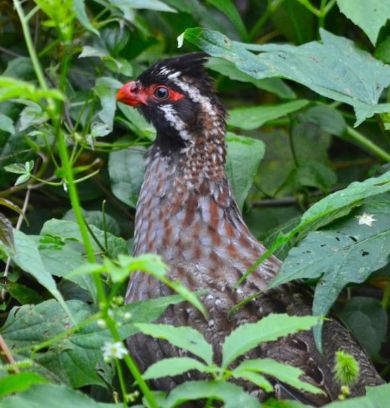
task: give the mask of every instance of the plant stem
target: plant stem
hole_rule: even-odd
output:
[[[127,406],[126,398],[127,396],[126,383],[125,384],[122,368],[120,362],[118,359],[115,359],[115,363],[117,374],[118,372],[118,377],[122,394],[124,398],[123,399],[123,404],[124,408],[128,407]]]
[[[390,162],[390,154],[385,151],[380,147],[375,144],[365,136],[353,128],[349,126],[347,126],[347,132],[348,136],[373,154],[378,158],[387,162]]]

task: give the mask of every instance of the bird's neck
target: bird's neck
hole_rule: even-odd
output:
[[[190,186],[198,186],[206,181],[215,182],[221,181],[226,178],[225,173],[226,147],[224,138],[225,134],[225,129],[223,125],[218,125],[214,124],[214,126],[203,126],[195,130],[188,141],[179,148],[166,150],[157,142],[151,150],[149,158],[149,166],[153,161],[163,159],[168,166],[175,169],[175,176],[179,177]],[[157,140],[160,140],[158,135]]]

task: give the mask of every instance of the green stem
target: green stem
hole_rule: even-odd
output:
[[[390,281],[388,281],[386,286],[384,292],[382,299],[382,304],[383,308],[385,311],[389,308],[390,304]]]
[[[353,128],[349,126],[347,128],[347,132],[348,136],[373,154],[378,158],[387,162],[390,162],[390,154],[385,151],[380,147],[375,144],[365,136]]]
[[[118,377],[122,394],[124,398],[123,399],[123,407],[125,408],[127,407],[127,403],[126,398],[127,400],[127,395],[126,384],[124,379],[123,372],[120,362],[118,359],[115,359],[115,363],[117,374],[118,372]]]
[[[63,106],[61,102],[55,101],[51,98],[47,98],[48,103],[47,112],[53,123],[55,130],[57,145],[65,180],[67,184],[69,197],[81,235],[88,261],[92,263],[96,262],[96,258],[85,221],[83,217],[82,210],[73,174],[72,163],[71,163],[64,134],[61,128],[61,121]],[[14,0],[14,4],[20,20],[26,44],[28,49],[35,73],[40,85],[43,90],[48,90],[48,86],[45,78],[33,44],[27,21],[19,0]],[[121,341],[121,337],[114,321],[109,317],[107,312],[108,308],[107,300],[102,280],[99,275],[92,275],[94,283],[96,287],[98,300],[102,309],[102,313],[112,337],[116,341]],[[152,393],[142,377],[140,372],[131,357],[128,354],[125,358],[126,364],[134,379],[136,380],[148,403],[151,408],[159,408]],[[70,59],[70,53],[66,51],[64,60],[61,66],[61,71],[59,85],[62,92],[65,88],[66,80]],[[72,30],[69,30],[68,36],[65,40],[66,45],[71,45]]]

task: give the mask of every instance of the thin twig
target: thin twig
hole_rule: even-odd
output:
[[[6,360],[9,364],[13,365],[13,369],[16,373],[20,372],[19,368],[15,365],[16,363],[15,359],[14,359],[12,354],[7,344],[1,334],[0,337],[0,349]]]

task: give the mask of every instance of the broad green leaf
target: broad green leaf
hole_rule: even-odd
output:
[[[120,227],[118,221],[111,215],[107,213],[103,213],[102,211],[94,210],[84,210],[83,213],[85,220],[89,225],[93,225],[102,231],[106,231],[116,236],[120,236]],[[74,214],[73,210],[69,210],[64,216],[63,219],[66,220],[76,222],[76,218]]]
[[[166,4],[162,1],[158,0],[109,0],[109,3],[114,6],[121,10],[123,14],[125,19],[131,22],[133,22],[135,19],[134,9],[148,9],[157,11],[168,12],[176,12],[176,10]]]
[[[124,404],[113,404],[99,403],[90,398],[85,394],[67,387],[62,384],[46,384],[42,385],[35,385],[25,392],[17,395],[10,396],[1,401],[1,408],[19,408],[23,407],[36,408],[46,407],[67,408],[71,407],[84,408],[107,408],[122,407]]]
[[[229,111],[228,125],[240,128],[246,130],[250,130],[258,128],[267,122],[287,115],[301,109],[307,105],[310,101],[302,100],[295,100],[297,101],[288,102],[283,104],[266,106],[267,105],[237,108]]]
[[[145,167],[145,150],[136,148],[138,149],[113,151],[109,155],[108,169],[111,182],[111,188],[114,195],[119,199],[130,206],[135,208],[137,202],[139,190],[140,190],[144,175]]]
[[[337,0],[337,3],[341,12],[347,16],[351,21],[357,25],[366,33],[373,45],[375,45],[377,40],[380,29],[385,25],[388,19],[390,19],[390,0]]]
[[[33,386],[34,384],[47,383],[47,380],[42,376],[32,372],[18,372],[20,373],[11,374],[7,376],[0,378],[0,399],[6,396],[17,392],[21,392],[26,390]]]
[[[213,398],[224,402],[224,408],[235,408],[239,407],[252,408],[260,408],[260,403],[256,398],[247,393],[240,387],[238,385],[227,382],[205,381],[187,381],[172,390],[166,399],[165,403],[161,408],[169,408],[182,405],[186,401]]]
[[[390,384],[384,384],[379,386],[373,387],[367,387],[367,391],[366,396],[355,398],[350,398],[345,401],[339,401],[330,403],[326,405],[326,408],[382,408],[387,407],[390,397]]]
[[[239,369],[238,367],[232,371],[232,376],[237,379],[243,379],[251,382],[258,386],[258,387],[263,389],[267,392],[271,392],[273,391],[273,387],[271,383],[262,375],[254,371],[243,369]]]
[[[15,133],[15,129],[14,127],[13,120],[9,117],[2,113],[0,113],[0,130],[3,131],[7,132],[11,134]]]
[[[104,247],[107,241],[107,252],[112,258],[116,258],[120,254],[127,254],[129,251],[127,242],[123,238],[117,237],[108,232],[104,232],[92,225],[89,226],[93,234],[90,237],[92,243],[95,251],[98,253],[102,253],[102,247]],[[57,237],[61,240],[75,240],[81,243],[83,242],[78,225],[72,221],[53,219],[51,219],[45,222],[40,233],[42,235],[47,235]],[[95,239],[98,239],[99,244],[96,243]]]
[[[100,58],[104,57],[109,56],[109,53],[105,50],[101,48],[93,47],[88,45],[84,45],[86,46],[83,46],[82,51],[79,55],[78,58],[83,58],[96,57]]]
[[[72,334],[63,335],[45,349],[37,351],[31,354],[35,346],[53,337],[70,330],[72,326],[69,319],[56,301],[50,299],[35,306],[27,305],[12,309],[5,324],[0,331],[11,350],[16,356],[33,357],[39,371],[52,381],[61,381],[76,387],[81,387],[93,384],[105,385],[96,371],[102,359],[101,349],[105,342],[111,340],[111,336],[107,329],[102,328],[94,321]],[[169,305],[181,302],[182,298],[178,296],[168,296],[130,304],[112,310],[113,318],[118,322],[121,339],[125,339],[139,331],[134,325],[138,322],[146,323],[158,319]],[[93,308],[85,303],[78,300],[71,300],[66,302],[68,307],[72,312],[77,324],[92,316]],[[126,315],[130,315],[130,319],[126,319]]]
[[[142,375],[145,380],[160,378],[169,376],[173,376],[181,374],[191,370],[196,370],[202,372],[207,372],[207,366],[206,366],[197,360],[187,357],[175,357],[161,360],[148,367],[148,368]]]
[[[259,166],[259,164],[264,155],[265,147],[263,142],[249,137],[240,136],[230,132],[229,131],[226,137],[227,149],[227,159],[225,167],[230,184],[232,188],[235,199],[241,209],[252,185]]]
[[[283,383],[290,385],[295,388],[315,394],[324,393],[320,389],[308,383],[304,382],[299,379],[304,372],[300,369],[286,364],[281,363],[275,360],[266,358],[267,359],[256,359],[243,361],[233,370],[234,374],[243,370],[248,370],[268,375],[275,378]]]
[[[40,295],[37,291],[29,287],[19,283],[15,282],[8,282],[6,286],[7,292],[22,305],[29,304],[36,304],[42,302],[44,299],[44,297]]]
[[[170,325],[158,324],[136,324],[136,327],[145,334],[152,336],[152,337],[166,340],[177,347],[181,348],[188,351],[197,356],[209,365],[212,364],[213,351],[211,346],[204,338],[200,332],[190,327],[175,327]]]
[[[275,94],[281,98],[288,99],[292,99],[296,98],[296,96],[292,89],[279,78],[266,78],[258,80],[236,68],[234,64],[228,61],[221,58],[217,58],[209,57],[206,67],[221,74],[233,80],[250,83],[259,88]]]
[[[89,21],[85,8],[85,0],[73,0],[73,8],[76,16],[79,21],[83,26],[85,28],[89,31],[92,32],[98,36],[100,35],[98,30],[94,28],[90,21]]]
[[[341,113],[335,109],[325,105],[315,105],[317,106],[310,107],[302,113],[298,115],[299,120],[303,122],[318,126],[323,131],[332,135],[341,136],[343,135],[346,129],[346,123]]]
[[[226,15],[233,24],[237,30],[241,37],[241,38],[246,39],[248,35],[244,24],[238,11],[236,7],[231,0],[207,0],[208,4],[209,3],[222,12]]]
[[[327,192],[336,183],[337,179],[335,172],[330,168],[321,162],[317,161],[308,160],[301,163],[294,169],[290,175],[291,184],[296,183],[298,188],[300,186],[315,187],[323,191]]]
[[[390,36],[388,36],[383,40],[385,41],[380,42],[376,48],[374,55],[379,59],[385,63],[389,64],[390,62]]]
[[[306,316],[302,317],[294,316],[290,316],[286,314],[272,314],[255,323],[250,323],[241,325],[225,338],[223,345],[223,359],[222,366],[226,368],[237,358],[264,342],[273,341],[283,336],[303,330],[307,330],[319,322],[319,318],[314,316]]]
[[[379,300],[374,298],[357,296],[347,301],[344,307],[338,313],[338,315],[342,320],[351,330],[355,337],[364,348],[370,356],[375,356],[379,351],[383,342],[385,341],[388,324],[388,320],[387,315]]]
[[[200,28],[189,28],[178,38],[179,42],[185,39],[203,50],[212,56],[223,58],[233,63],[240,70],[257,79],[276,77],[282,77],[293,80],[306,86],[321,95],[353,106],[356,114],[356,126],[374,114],[390,111],[390,104],[378,104],[379,97],[385,88],[390,85],[390,67],[383,64],[366,52],[357,49],[350,40],[336,36],[322,29],[320,31],[322,42],[312,42],[297,46],[274,44],[261,45],[240,43],[231,40],[219,32]]]
[[[316,203],[304,213],[297,228],[299,229],[303,229],[305,225],[310,225],[312,229],[314,223],[317,228],[328,223],[334,219],[349,213],[352,208],[361,204],[364,199],[376,195],[390,191],[390,170],[384,174],[380,176],[367,179],[361,182],[353,182],[346,188],[331,194]]]
[[[365,205],[354,212],[348,219],[339,221],[327,230],[311,232],[296,248],[291,249],[279,273],[272,282],[271,287],[279,285],[296,279],[307,278],[313,279],[320,278],[315,290],[315,295],[313,305],[313,313],[317,315],[325,315],[343,288],[349,283],[360,283],[365,281],[371,273],[386,265],[390,251],[390,195],[384,195],[367,201]],[[370,225],[359,224],[359,218],[363,213],[372,214],[376,220]]]
[[[97,79],[95,84],[94,91],[99,98],[102,108],[97,114],[98,117],[101,122],[97,121],[93,122],[92,127],[92,133],[95,129],[95,136],[104,136],[111,132],[113,127],[113,122],[116,109],[116,99],[115,97],[118,90],[122,85],[120,82],[113,78],[107,77],[102,77]],[[96,126],[100,127],[98,132]]]
[[[120,111],[122,112],[127,120],[126,123],[131,130],[137,135],[143,138],[153,141],[155,138],[156,132],[154,127],[148,122],[146,120],[137,110],[131,107],[124,104],[119,104],[118,106]]]
[[[20,80],[10,77],[0,76],[0,102],[6,101],[10,99],[17,99],[21,98],[26,99],[37,102],[44,98],[49,99],[51,98],[63,101],[64,97],[58,90],[54,89],[44,90],[36,87],[31,83]]]
[[[20,231],[15,229],[14,232],[15,253],[11,254],[13,260],[23,271],[28,273],[31,275],[56,298],[68,315],[72,320],[72,315],[65,302],[61,294],[58,290],[55,282],[50,273],[46,270],[39,252],[38,247],[34,240],[29,236]]]

